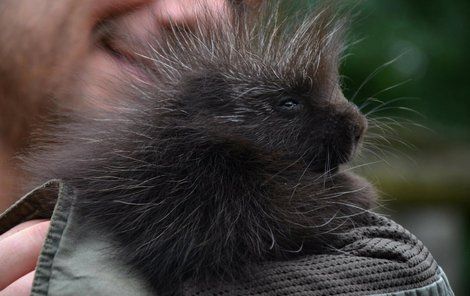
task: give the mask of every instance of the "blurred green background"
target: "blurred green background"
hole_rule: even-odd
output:
[[[356,92],[365,78],[379,66],[393,59],[398,58],[367,83],[359,93],[358,98],[366,98],[398,83],[408,81],[402,85],[378,95],[378,99],[389,102],[395,98],[414,97],[418,99],[398,101],[390,105],[408,107],[421,113],[423,117],[398,109],[389,109],[377,116],[392,116],[401,123],[409,119],[430,129],[430,131],[407,124],[404,128],[399,128],[397,137],[410,145],[391,140],[392,148],[382,154],[375,151],[383,161],[369,167],[364,172],[384,192],[385,206],[384,211],[403,224],[425,242],[446,272],[454,288],[456,295],[467,295],[470,285],[467,279],[470,272],[470,91],[468,72],[470,55],[466,52],[470,47],[469,20],[470,0],[446,0],[376,0],[362,2],[360,15],[352,28],[352,40],[364,39],[350,49],[351,56],[345,60],[343,72],[346,77],[345,82],[349,97]]]
[[[470,272],[470,83],[469,79],[470,39],[470,0],[369,0],[349,2],[356,5],[358,13],[353,22],[349,37],[351,44],[343,64],[344,90],[348,98],[355,97],[355,103],[361,106],[365,102],[370,102],[364,109],[365,113],[374,110],[374,116],[382,122],[381,128],[374,128],[380,135],[374,145],[366,144],[360,162],[376,162],[358,170],[373,182],[382,193],[383,205],[379,210],[389,215],[409,229],[426,244],[446,272],[457,295],[468,295],[470,283],[467,279]],[[388,105],[382,104],[368,97],[374,97]]]

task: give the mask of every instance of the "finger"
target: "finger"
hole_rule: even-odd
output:
[[[10,285],[0,292],[0,296],[29,296],[31,292],[35,271],[33,271],[25,275]]]
[[[46,236],[47,230],[50,222],[46,221],[34,225],[28,228],[22,230],[0,241],[0,291],[27,273],[35,269],[36,263]]]
[[[10,236],[27,228],[42,222],[48,221],[44,219],[40,219],[42,220],[31,220],[20,224],[16,226],[4,233],[5,234],[0,235],[0,240],[5,239],[5,238]]]

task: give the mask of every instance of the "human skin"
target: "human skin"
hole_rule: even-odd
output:
[[[13,156],[35,146],[31,140],[32,130],[40,134],[52,119],[52,112],[69,109],[91,112],[111,106],[119,90],[119,83],[131,66],[104,47],[99,38],[100,24],[113,20],[113,28],[142,42],[159,34],[171,23],[178,26],[192,27],[201,8],[195,0],[3,0],[0,3],[0,75],[0,212],[15,200],[19,193],[17,185],[24,174],[14,163]],[[18,296],[29,295],[34,275],[35,264],[49,225],[47,221],[30,221],[16,227],[0,237],[0,296],[14,295]],[[205,0],[204,8],[220,11],[225,4],[224,0]],[[117,40],[121,49],[128,49],[126,40]]]
[[[19,225],[0,236],[0,273],[3,277],[0,277],[0,296],[14,295],[16,296],[29,295],[33,280],[35,266],[49,225],[49,221],[39,220],[33,220]]]

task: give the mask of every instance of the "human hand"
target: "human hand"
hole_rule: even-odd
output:
[[[7,232],[0,236],[0,296],[28,296],[31,291],[36,265],[38,258],[46,236],[50,221],[44,220],[33,220],[18,225]]]

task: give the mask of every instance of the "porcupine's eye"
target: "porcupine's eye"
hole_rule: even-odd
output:
[[[301,102],[297,99],[292,97],[284,97],[279,100],[278,106],[277,106],[280,111],[292,113],[293,112],[299,111],[302,107],[302,106]]]

